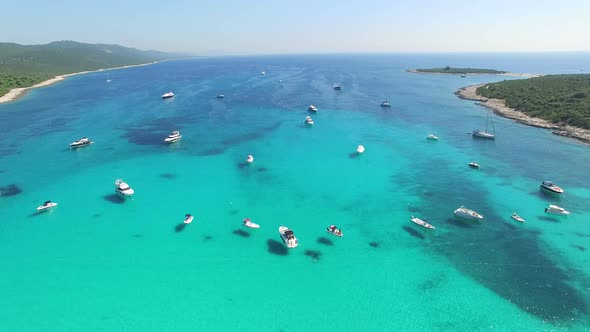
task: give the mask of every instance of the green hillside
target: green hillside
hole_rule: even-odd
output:
[[[99,44],[88,44],[69,41],[60,41],[42,45],[21,45],[13,43],[0,43],[0,97],[13,88],[30,86],[48,79],[57,75],[107,68],[146,63],[178,57],[174,55],[155,51],[144,51],[117,45]]]
[[[487,84],[477,89],[477,94],[489,98],[496,98],[506,100],[506,105],[530,116],[541,118],[557,124],[566,124],[590,130],[590,74],[581,74],[579,75],[551,75],[521,80],[511,80]]]

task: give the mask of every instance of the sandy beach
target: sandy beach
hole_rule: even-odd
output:
[[[113,70],[134,67],[150,65],[160,61],[156,61],[149,63],[135,65],[131,65],[111,68],[102,69],[87,71],[78,72],[74,73],[55,76],[55,77],[29,87],[17,88],[12,89],[4,95],[0,97],[0,103],[10,102],[18,98],[23,96],[27,91],[31,89],[38,88],[50,85],[63,80],[68,77],[78,75],[95,72],[99,72],[109,70]]]
[[[542,74],[519,73],[514,73],[508,72],[500,74],[488,73],[465,73],[467,74],[459,73],[451,73],[429,72],[420,72],[415,69],[408,69],[407,72],[418,74],[442,75],[464,75],[468,76],[485,75],[494,75],[503,76],[518,77],[527,78],[540,77],[544,75]]]
[[[548,121],[539,118],[531,117],[523,113],[505,105],[505,101],[500,99],[489,99],[479,95],[476,93],[476,89],[486,84],[486,83],[464,87],[460,89],[455,93],[459,98],[476,101],[476,104],[489,108],[496,114],[500,116],[512,119],[520,123],[531,126],[549,129],[551,130],[553,134],[573,138],[585,143],[590,144],[590,130],[580,128],[567,125],[557,125]]]

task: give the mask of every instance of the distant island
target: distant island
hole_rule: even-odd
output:
[[[59,41],[43,45],[21,45],[13,43],[0,43],[0,102],[13,100],[29,88],[45,86],[58,81],[69,75],[91,71],[152,63],[163,60],[182,57],[177,55],[154,51],[144,51],[119,45],[99,44],[88,44],[71,41]]]
[[[456,68],[447,66],[445,67],[439,68],[421,69],[417,69],[409,70],[410,72],[423,73],[451,74],[505,74],[509,72],[492,69],[467,68]]]
[[[551,129],[555,134],[574,138],[590,144],[590,74],[572,74],[570,75],[551,75],[521,80],[507,80],[501,82],[475,85],[459,89],[456,93],[460,98],[478,101],[480,105],[490,108],[497,114],[528,125]]]

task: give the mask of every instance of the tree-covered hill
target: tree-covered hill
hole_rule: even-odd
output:
[[[506,105],[530,116],[544,119],[560,125],[565,124],[582,128],[590,129],[590,74],[579,74],[575,75],[551,75],[521,80],[510,80],[487,84],[477,89],[477,94],[489,98],[502,99],[506,101]]]
[[[97,44],[88,44],[71,41],[59,41],[43,45],[21,45],[13,43],[0,43],[0,96],[4,94],[13,88],[30,86],[55,76],[83,71],[147,63],[177,57],[176,55],[153,51],[144,51],[119,45]]]

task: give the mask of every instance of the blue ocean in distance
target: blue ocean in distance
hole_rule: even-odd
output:
[[[5,331],[430,331],[551,331],[582,331],[590,328],[590,148],[585,144],[495,116],[496,141],[474,140],[467,132],[484,126],[487,110],[453,94],[458,88],[472,84],[518,78],[492,75],[460,76],[411,74],[405,69],[447,66],[490,68],[522,73],[589,73],[590,59],[587,53],[539,54],[375,54],[212,57],[167,61],[152,65],[75,76],[48,87],[32,90],[15,102],[0,104],[0,273],[0,318]],[[453,211],[462,204],[486,216],[481,223],[462,222],[453,217]],[[135,197],[122,202],[114,194],[114,181],[121,177],[135,189]],[[299,239],[299,248],[286,249],[277,233],[280,225],[291,227]],[[548,178],[567,190],[563,197],[546,196],[538,188]],[[566,218],[543,213],[548,204],[558,204],[573,213]],[[96,142],[88,148],[68,150],[68,144],[85,135]],[[34,209],[48,199],[60,203],[55,209],[39,215]],[[409,222],[411,215],[426,219],[438,229],[431,231]],[[162,140],[175,129],[184,136],[179,143],[165,145]],[[338,239],[324,230],[333,223],[342,228],[344,236]],[[262,228],[246,229],[240,224],[248,216]],[[509,217],[516,211],[528,221],[521,225]],[[182,224],[186,212],[196,216],[191,225]],[[163,101],[160,96],[171,89],[177,97]],[[312,128],[302,124],[308,114],[316,121]],[[360,143],[367,149],[360,157],[353,152]],[[310,103],[319,107],[317,115],[306,112]],[[386,98],[393,104],[389,110],[378,106]],[[482,164],[477,171],[466,166],[472,160]],[[441,138],[436,143],[425,139],[430,132]],[[254,154],[254,164],[244,164],[247,154]],[[342,83],[342,91],[332,90],[333,83]]]

